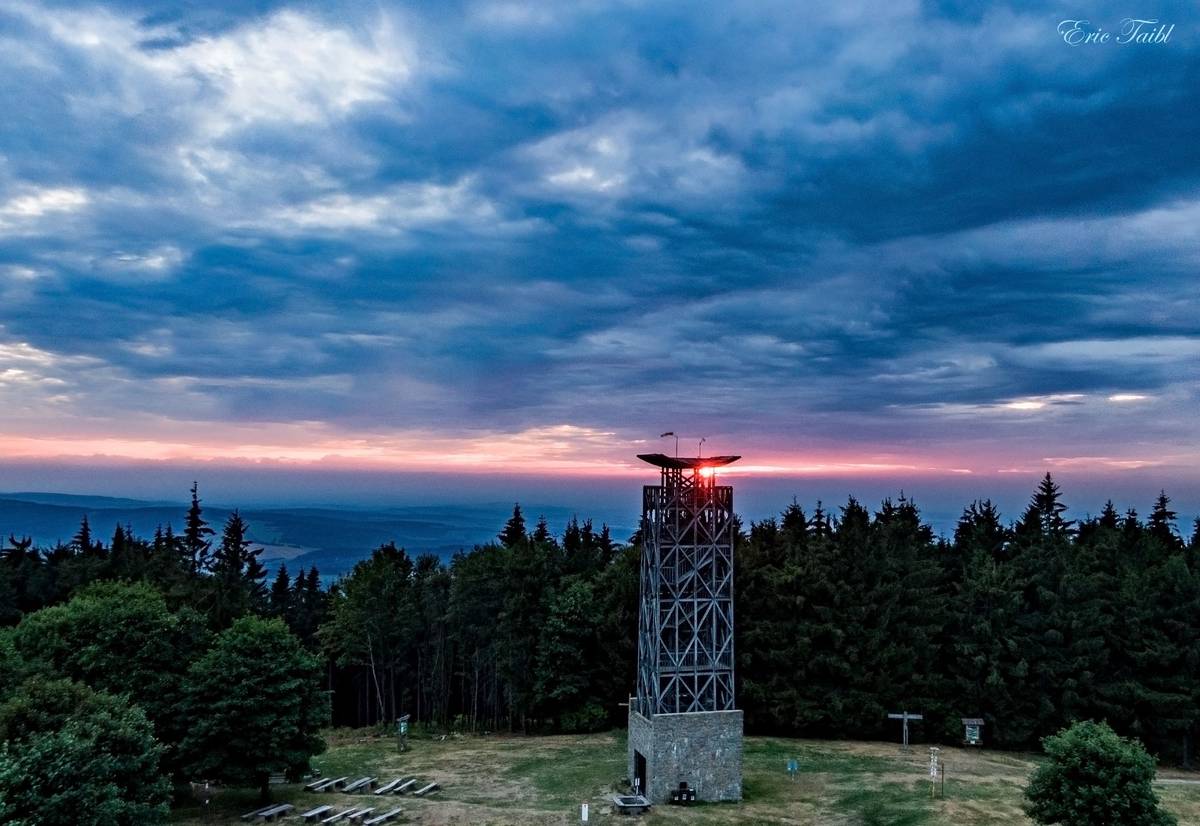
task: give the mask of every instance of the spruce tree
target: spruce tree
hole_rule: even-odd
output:
[[[1147,524],[1150,536],[1159,542],[1163,551],[1170,552],[1183,546],[1175,528],[1177,513],[1169,508],[1171,500],[1163,490],[1157,498]]]
[[[611,532],[607,524],[602,524],[601,531],[597,540],[597,545],[602,565],[606,566],[612,562],[616,552],[616,546],[611,536]]]
[[[550,531],[545,515],[540,515],[535,528],[532,538],[534,542],[543,545],[550,545],[556,543]]]
[[[210,566],[211,537],[216,533],[204,519],[196,482],[194,482],[191,491],[191,503],[185,519],[185,531],[183,537],[183,549],[194,573],[206,572]]]
[[[526,524],[519,503],[515,503],[512,515],[505,525],[498,537],[502,545],[510,548],[526,541]]]
[[[226,521],[219,546],[212,558],[212,582],[215,589],[212,614],[216,627],[224,627],[247,612],[260,610],[264,607],[266,592],[264,581],[266,572],[258,558],[262,552],[262,548],[253,548],[247,536],[247,526],[239,511],[235,509]]]
[[[1118,529],[1120,520],[1116,509],[1111,499],[1107,500],[1100,517],[1098,521],[1099,526],[1114,531]]]
[[[1072,551],[1073,523],[1063,517],[1067,507],[1062,501],[1060,489],[1048,472],[1038,487],[1014,532],[1013,550],[1014,570],[1022,591],[1022,605],[1014,624],[1017,646],[1023,651],[1029,667],[1029,675],[1025,690],[1016,699],[1022,705],[1014,714],[1014,719],[1027,721],[1032,725],[1031,736],[1043,736],[1051,734],[1064,724],[1061,689],[1072,679],[1064,629],[1067,620],[1061,594],[1063,580]]]
[[[98,542],[94,541],[89,523],[88,516],[84,514],[81,521],[79,529],[71,541],[71,546],[79,553],[83,555],[91,555],[99,553],[102,549],[102,545]]]
[[[270,613],[274,616],[281,617],[290,622],[292,600],[291,581],[286,565],[281,563],[277,575],[272,584],[269,599]]]
[[[115,529],[109,548],[110,566],[114,575],[118,577],[129,574],[133,565],[131,555],[133,550],[132,543],[128,542],[129,536],[118,522]]]

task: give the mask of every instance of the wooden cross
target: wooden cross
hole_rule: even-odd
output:
[[[911,713],[904,711],[900,713],[890,713],[886,716],[890,719],[897,719],[902,720],[903,726],[903,748],[907,749],[909,745],[909,721],[912,720],[918,721],[923,720],[923,715],[918,713]]]

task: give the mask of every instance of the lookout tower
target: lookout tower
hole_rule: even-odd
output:
[[[702,801],[741,800],[743,713],[735,708],[734,679],[733,550],[735,526],[731,486],[716,485],[716,471],[741,457],[682,458],[650,453],[637,457],[661,469],[661,484],[643,487],[637,689],[630,703],[628,749],[629,775],[652,803],[664,802],[685,782]]]

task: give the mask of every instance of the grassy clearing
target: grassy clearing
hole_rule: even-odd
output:
[[[642,819],[621,818],[610,812],[609,795],[621,786],[625,773],[625,732],[578,736],[529,737],[503,736],[413,739],[408,752],[398,753],[394,738],[344,730],[329,732],[330,750],[313,761],[326,777],[373,775],[387,780],[404,775],[438,780],[445,787],[434,799],[390,798],[387,804],[404,806],[404,822],[438,826],[453,824],[578,824],[580,801],[590,801],[593,823],[688,824],[812,824],[816,826],[995,826],[1030,823],[1021,812],[1021,791],[1038,758],[1031,755],[951,748],[941,751],[948,770],[944,798],[931,799],[927,773],[927,753],[920,745],[903,754],[894,744],[807,741],[778,738],[747,738],[744,756],[744,801],[736,804],[704,804],[683,809],[660,805]],[[241,823],[237,816],[256,807],[254,792],[235,791],[215,797],[207,815],[196,805],[181,807],[171,816],[174,822],[188,826]],[[1200,785],[1159,785],[1159,796],[1183,824],[1200,824]],[[362,804],[369,798],[341,795],[312,795],[293,785],[275,788],[276,798],[305,808],[326,802],[342,808]],[[793,779],[785,770],[789,758],[799,759],[800,773]],[[1196,776],[1166,771],[1171,777],[1188,779]]]

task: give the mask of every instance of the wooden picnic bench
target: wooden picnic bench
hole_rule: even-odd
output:
[[[366,815],[376,810],[375,807],[367,807],[359,810],[351,814],[347,815],[347,820],[356,821],[361,820]]]
[[[385,823],[400,814],[402,810],[401,806],[370,819],[365,821],[363,826],[376,826],[379,824]]]
[[[323,824],[335,823],[348,815],[357,811],[357,807],[352,807],[343,811],[332,813],[320,821]]]
[[[378,796],[388,794],[403,781],[400,777],[387,783],[382,785],[373,791],[373,794]]]
[[[326,804],[312,809],[300,815],[305,823],[311,822],[320,818],[333,810],[333,805]]]
[[[343,793],[352,793],[364,789],[368,789],[375,778],[374,777],[364,776],[347,785],[342,789]]]
[[[262,811],[255,816],[261,822],[272,821],[293,810],[294,806],[290,804],[280,804]]]
[[[403,794],[413,786],[418,783],[418,779],[412,778],[403,783],[392,791],[396,794]]]
[[[261,814],[275,807],[276,803],[272,805],[260,808],[242,815],[240,820],[247,821],[252,820]]]
[[[441,787],[436,781],[430,783],[418,790],[413,792],[414,796],[422,796],[437,790]]]

